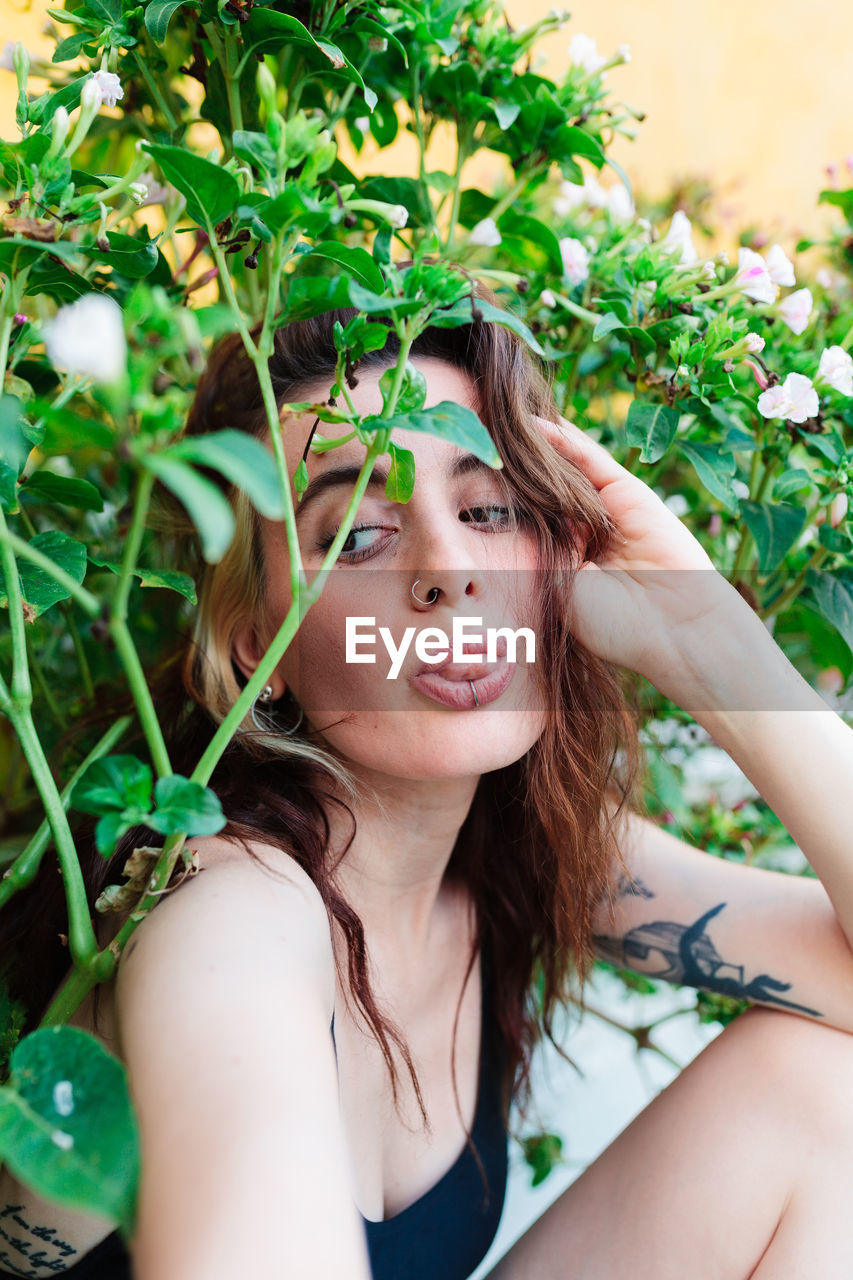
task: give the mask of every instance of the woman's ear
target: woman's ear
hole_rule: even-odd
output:
[[[232,659],[247,679],[253,675],[262,654],[255,628],[249,623],[241,623],[235,631],[232,644]],[[268,682],[273,691],[271,701],[276,701],[283,696],[287,686],[276,670],[269,678]]]

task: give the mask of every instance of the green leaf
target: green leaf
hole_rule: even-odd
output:
[[[778,500],[786,498],[791,494],[807,489],[811,489],[813,482],[810,472],[799,468],[792,468],[782,473],[774,482],[772,493],[774,499]]]
[[[845,190],[822,190],[819,195],[818,202],[834,205],[840,208],[849,221],[853,218],[853,188]]]
[[[563,270],[563,261],[558,238],[554,232],[546,223],[535,217],[517,213],[513,210],[508,210],[499,219],[497,225],[502,235],[526,241],[540,249],[544,255],[549,270],[559,277]]]
[[[351,293],[360,288],[349,276],[325,277],[294,276],[289,280],[284,312],[277,323],[283,324],[312,317],[334,309],[355,305],[361,310],[368,310],[363,304],[352,299]],[[370,291],[360,290],[367,299],[373,299],[374,295]],[[384,307],[378,306],[374,310],[381,311]]]
[[[0,461],[0,503],[5,514],[15,514],[19,511],[17,475],[16,471]]]
[[[55,503],[81,510],[102,511],[104,507],[103,497],[93,484],[81,478],[68,477],[48,471],[42,471],[31,474],[22,485],[21,492],[24,496],[44,502]]]
[[[381,294],[385,288],[385,280],[371,254],[365,249],[358,246],[348,246],[335,241],[324,241],[316,245],[305,260],[305,270],[309,272],[314,259],[325,260],[337,267],[342,267],[344,271],[368,290]]]
[[[680,417],[679,412],[671,407],[634,400],[629,407],[626,424],[627,439],[631,447],[641,447],[640,461],[653,464],[666,455],[675,437]]]
[[[285,502],[280,486],[273,456],[258,439],[236,429],[227,429],[202,436],[183,439],[159,456],[208,467],[220,473],[231,483],[246,493],[257,510],[269,519],[281,520],[285,513]]]
[[[96,849],[103,858],[108,859],[112,857],[119,840],[134,826],[146,824],[148,816],[147,811],[132,809],[128,809],[118,812],[111,812],[101,817],[96,825],[95,834]]]
[[[741,501],[740,512],[755,541],[759,559],[759,571],[769,572],[777,568],[802,531],[808,514],[804,508],[785,503],[775,504],[764,502]]]
[[[734,475],[736,464],[733,454],[721,452],[717,446],[680,441],[677,446],[692,464],[703,486],[733,514],[737,513],[738,501],[730,478]]]
[[[485,322],[499,324],[516,333],[536,354],[544,356],[545,352],[526,324],[512,312],[495,306],[478,298],[475,305],[481,319]],[[450,307],[435,311],[430,317],[430,325],[440,328],[472,323],[472,304],[469,297],[464,297]]]
[[[837,630],[849,648],[853,653],[853,581],[824,570],[809,568],[806,572],[805,584],[811,595],[803,597],[803,602],[813,608]]]
[[[146,456],[144,463],[166,487],[170,489],[186,508],[200,535],[204,558],[210,563],[217,563],[227,551],[234,535],[235,519],[230,504],[215,484],[200,475],[183,461],[160,454]]]
[[[197,595],[194,581],[190,575],[177,571],[148,569],[137,566],[131,571],[143,588],[163,588],[175,591],[183,596],[193,604],[197,604]],[[116,574],[121,573],[121,565],[89,555],[89,562],[98,567],[107,569]]]
[[[146,9],[144,19],[146,28],[156,43],[164,43],[170,22],[174,14],[187,0],[151,0]]]
[[[148,821],[148,825],[165,835],[186,831],[191,837],[215,834],[227,824],[218,796],[209,788],[178,775],[159,778],[155,788],[155,811]]]
[[[411,430],[437,436],[471,452],[491,466],[498,468],[502,466],[500,456],[493,441],[486,428],[474,411],[454,402],[444,401],[434,407],[405,414],[394,414],[390,419],[376,414],[362,419],[362,429],[369,431],[389,429],[398,430]]]
[[[225,169],[183,148],[145,143],[145,149],[158,164],[164,175],[186,198],[188,215],[210,231],[237,206],[240,196],[240,187],[235,177]]]
[[[32,447],[23,431],[22,410],[22,401],[16,396],[3,393],[0,397],[0,460],[17,476],[24,467]]]
[[[151,767],[132,755],[116,755],[103,757],[91,763],[73,789],[70,801],[72,807],[86,813],[102,814],[134,808],[146,811],[150,809],[153,784]]]
[[[603,315],[596,324],[593,331],[592,337],[595,342],[599,341],[613,331],[624,327],[624,320],[617,314],[612,312]]]
[[[404,413],[423,409],[427,393],[426,380],[422,372],[407,360],[404,372],[399,397],[394,409],[395,414]],[[383,396],[383,407],[387,406],[387,402],[397,374],[396,365],[385,370],[379,379],[379,386]]]
[[[414,490],[415,470],[415,462],[413,452],[389,441],[389,450],[391,461],[385,495],[391,502],[407,503],[410,499]]]
[[[0,1155],[15,1176],[42,1197],[68,1207],[115,1221],[129,1233],[133,1226],[140,1162],[138,1129],[129,1093],[125,1068],[117,1058],[107,1052],[93,1035],[76,1027],[64,1025],[36,1030],[19,1042],[11,1056],[12,1073],[9,1085],[0,1089]]]
[[[499,125],[503,129],[509,129],[517,118],[521,110],[521,103],[513,103],[499,102],[493,101],[491,105]]]
[[[563,1162],[562,1151],[564,1142],[557,1134],[543,1133],[525,1138],[522,1142],[525,1160],[532,1171],[531,1187],[535,1187],[544,1181],[558,1164]]]
[[[88,76],[80,75],[62,88],[58,90],[52,88],[29,103],[28,116],[30,124],[44,127],[51,121],[56,110],[61,106],[70,112],[74,110],[79,104],[83,86]]]
[[[238,130],[233,133],[233,143],[234,151],[237,155],[255,165],[262,170],[272,173],[276,173],[278,168],[278,159],[276,150],[265,133]]]
[[[67,598],[71,594],[45,570],[22,558],[18,562],[19,577],[24,604],[29,607],[35,617],[39,616],[55,604]],[[67,573],[79,584],[83,582],[86,568],[86,552],[83,544],[61,531],[52,530],[33,536],[29,544],[40,551]],[[3,571],[0,566],[0,606],[8,607],[8,599]]]

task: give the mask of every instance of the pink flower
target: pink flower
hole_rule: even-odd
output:
[[[768,251],[765,258],[767,270],[771,280],[777,285],[791,287],[796,284],[793,264],[784,252],[779,244],[774,244]]]
[[[765,340],[758,334],[751,332],[745,336],[746,351],[750,353],[755,354],[762,352],[765,346]]]
[[[699,256],[692,239],[692,224],[683,210],[677,210],[673,216],[668,230],[661,243],[664,247],[680,250],[680,264],[686,266],[691,265],[697,261]]]
[[[798,335],[804,331],[808,324],[812,312],[813,302],[811,291],[805,287],[789,295],[778,305],[777,312],[782,319],[792,332]]]
[[[582,283],[589,277],[589,255],[583,244],[575,238],[566,237],[559,240],[565,275],[571,285],[577,285]]]
[[[771,278],[767,265],[761,255],[747,248],[740,248],[738,252],[738,271],[735,278],[735,284],[747,297],[762,303],[773,303],[778,295],[778,287]]]
[[[550,309],[555,308],[557,304],[555,294],[548,288],[542,290],[539,300],[541,305]]]
[[[783,383],[767,389],[759,396],[757,404],[759,413],[764,417],[770,419],[785,419],[795,423],[802,423],[816,416],[819,411],[819,399],[811,379],[798,373],[790,373]]]
[[[825,349],[821,354],[817,377],[833,389],[847,396],[853,396],[853,359],[841,346],[835,345]]]

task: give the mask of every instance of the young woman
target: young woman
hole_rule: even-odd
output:
[[[239,1275],[324,1280],[464,1280],[485,1256],[499,1220],[505,1189],[508,1101],[525,1099],[532,1050],[574,977],[584,977],[595,953],[647,973],[747,997],[761,1005],[732,1023],[554,1204],[497,1266],[494,1280],[704,1280],[848,1280],[853,1233],[847,1204],[853,1171],[853,866],[848,817],[853,735],[791,667],[760,622],[658,496],[560,416],[521,342],[505,328],[481,322],[422,335],[410,358],[426,379],[429,405],[448,399],[477,409],[505,464],[495,471],[452,443],[411,430],[398,435],[417,463],[411,502],[389,502],[378,465],[335,570],[212,780],[230,821],[220,837],[191,840],[201,871],[169,892],[126,947],[116,981],[77,1017],[125,1060],[141,1126],[143,1169],[132,1273],[140,1280],[231,1280]],[[811,861],[818,881],[732,865],[681,843],[636,812],[637,737],[615,669],[635,669],[702,722],[752,779]],[[281,526],[261,518],[237,495],[237,537],[220,565],[203,567],[198,618],[171,716],[173,765],[189,770],[290,607],[289,557]],[[108,1224],[49,1206],[4,1175],[0,1213],[3,1275],[129,1276],[128,1255]],[[408,628],[452,630],[454,617],[535,632],[535,658],[499,645],[495,661],[429,666],[410,647],[392,680],[388,653],[377,643],[375,663],[346,662],[346,620],[371,618],[399,644]],[[355,439],[333,452],[306,452],[310,484],[297,510],[301,551],[310,581],[339,525],[365,452]],[[213,355],[197,392],[188,431],[236,427],[267,438],[258,389],[238,339],[227,338]],[[333,313],[280,330],[271,364],[278,402],[327,398],[334,368]],[[360,413],[381,409],[379,378],[398,353],[394,338],[360,364],[351,394]],[[286,419],[285,443],[291,478],[317,424],[309,415]],[[91,896],[152,833],[135,832],[105,872],[91,861]],[[62,972],[26,969],[35,1013]]]

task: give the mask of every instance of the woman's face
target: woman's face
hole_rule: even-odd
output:
[[[521,758],[544,728],[544,711],[522,639],[512,663],[498,640],[499,661],[456,664],[443,678],[415,652],[419,632],[438,627],[452,640],[454,619],[482,619],[468,625],[461,652],[474,656],[477,639],[487,641],[486,627],[536,628],[533,606],[538,547],[533,529],[513,519],[499,474],[455,445],[417,431],[395,431],[393,441],[415,456],[415,492],[406,505],[385,498],[386,455],[377,462],[374,473],[383,472],[363,496],[352,530],[317,602],[309,609],[272,682],[276,700],[289,686],[303,710],[305,721],[352,764],[409,780],[477,776]],[[345,514],[366,451],[355,439],[334,450],[307,455],[309,487],[295,508],[301,553],[308,581],[312,581]],[[291,605],[289,557],[284,522],[261,521],[269,634],[277,630]],[[470,376],[439,359],[413,359],[427,380],[427,406],[446,400],[475,408]],[[284,438],[291,481],[315,420],[305,414],[285,421]],[[359,413],[381,412],[378,370],[362,373],[351,397]],[[246,632],[235,644],[235,658],[247,673],[260,655]],[[347,434],[337,423],[318,427],[326,438]],[[350,656],[375,655],[375,662],[346,661],[349,628]],[[352,467],[354,473],[332,485],[330,473]],[[395,665],[379,628],[387,628],[389,643],[399,653]],[[413,628],[406,652],[401,647],[407,629]]]

